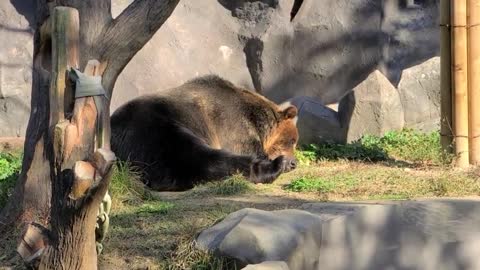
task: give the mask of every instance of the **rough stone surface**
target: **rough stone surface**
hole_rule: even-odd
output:
[[[32,15],[30,10],[29,4],[21,1],[11,1],[14,2],[19,2],[14,5],[9,1],[0,1],[0,38],[1,42],[0,51],[0,137],[9,136],[21,136],[25,134],[30,112],[31,72],[32,52],[33,46],[32,33],[28,19]],[[26,12],[26,16],[20,15]]]
[[[378,71],[374,71],[369,77],[353,89],[339,104],[339,112],[342,125],[346,132],[346,141],[349,142],[357,140],[366,134],[382,136],[386,131],[397,130],[404,128],[404,112],[398,91],[382,73]]]
[[[246,208],[231,214],[220,223],[213,227],[202,232],[197,240],[198,246],[203,249],[213,251],[223,255],[231,256],[246,264],[257,264],[266,261],[276,261],[281,260],[286,261],[291,269],[308,269],[308,266],[316,264],[318,250],[321,237],[321,231],[311,229],[320,227],[323,221],[321,217],[299,210],[284,210],[269,212],[250,208]]]
[[[442,200],[377,203],[314,203],[302,205],[302,210],[265,211],[250,209],[244,209],[231,214],[222,221],[201,233],[197,240],[200,248],[235,258],[242,262],[254,264],[266,261],[285,261],[291,270],[299,269],[306,270],[315,269],[334,270],[367,269],[371,270],[398,269],[480,269],[480,251],[477,244],[480,239],[480,219],[477,214],[480,209],[480,201],[473,200]]]
[[[261,0],[255,1],[233,0],[202,1],[194,0],[182,0],[165,24],[152,39],[132,60],[117,81],[112,104],[112,111],[125,102],[137,96],[176,86],[196,76],[213,73],[219,74],[236,84],[257,90],[278,103],[297,96],[310,96],[325,104],[336,103],[356,85],[362,81],[375,69],[379,69],[396,85],[404,69],[424,61],[438,54],[438,1],[422,1],[420,6],[406,5],[408,1],[398,0],[375,1],[369,0],[330,0],[326,1],[304,0],[292,21],[291,12],[294,0]],[[0,106],[0,136],[17,136],[25,133],[29,108],[32,46],[31,25],[35,0],[11,0],[0,2],[0,36],[2,43],[0,50]],[[133,0],[113,0],[112,12],[116,16]]]
[[[299,145],[322,142],[333,142],[340,143],[345,142],[345,135],[337,112],[330,108],[324,105],[319,101],[310,97],[300,96],[289,101],[298,108],[298,115],[297,126],[299,130]]]
[[[254,264],[248,265],[245,267],[241,269],[245,270],[289,270],[289,268],[287,264],[285,262],[281,261],[267,261],[259,264]]]
[[[480,219],[476,213],[480,207],[480,202],[476,200],[437,200],[373,205],[369,204],[362,205],[352,214],[334,219],[322,226],[322,242],[319,254],[319,263],[323,269],[368,269],[372,270],[389,269],[478,269],[480,265],[478,243],[480,235]],[[312,204],[303,208],[310,212],[321,213],[330,206],[324,205]],[[352,206],[340,206],[336,206],[351,208]]]
[[[404,110],[405,122],[405,127],[426,131],[434,131],[439,129],[440,119],[440,104],[441,100],[440,85],[440,58],[436,57],[418,65],[407,69],[402,72],[402,76],[398,86],[398,89]]]

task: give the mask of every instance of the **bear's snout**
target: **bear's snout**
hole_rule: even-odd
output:
[[[297,165],[297,161],[296,158],[286,158],[285,171],[286,172],[292,171],[292,170],[296,169]]]

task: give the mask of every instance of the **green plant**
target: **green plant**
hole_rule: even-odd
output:
[[[303,147],[298,151],[297,158],[300,157],[300,162],[307,165],[316,160],[332,160],[345,159],[349,160],[378,161],[387,159],[388,157],[385,151],[373,143],[366,145],[361,141],[358,141],[353,143],[344,145],[342,144],[331,143],[319,144],[320,145],[311,144]]]
[[[304,176],[293,180],[292,182],[285,187],[286,190],[298,192],[319,192],[321,193],[330,192],[334,190],[336,186],[336,183],[330,179],[319,177]]]
[[[310,145],[310,147],[308,146],[303,149],[299,149],[295,151],[295,156],[298,161],[300,165],[311,165],[317,158],[317,154],[315,149],[315,145]]]
[[[403,129],[405,130],[387,132],[379,141],[379,145],[388,152],[389,155],[396,158],[416,162],[427,162],[439,165],[441,164],[450,163],[453,157],[442,150],[440,142],[440,136],[439,132],[422,133],[411,129]]]
[[[304,146],[296,152],[296,156],[301,164],[309,165],[313,162],[319,160],[338,160],[340,159],[366,161],[382,161],[390,159],[398,159],[413,162],[423,162],[438,165],[450,163],[453,157],[442,150],[440,143],[440,137],[439,132],[422,133],[411,129],[406,129],[399,131],[392,131],[385,133],[383,137],[367,135],[354,142],[347,144],[326,143],[317,145],[313,144]]]
[[[0,153],[0,209],[2,209],[12,192],[21,169],[22,155],[17,155],[9,153]]]
[[[118,161],[114,167],[111,182],[109,189],[113,197],[121,200],[134,201],[149,199],[149,192],[145,189],[143,184],[141,181],[141,173],[128,162]]]
[[[156,201],[152,201],[150,202],[144,203],[137,209],[137,213],[161,214],[167,214],[173,207],[174,209],[174,204],[170,202]]]

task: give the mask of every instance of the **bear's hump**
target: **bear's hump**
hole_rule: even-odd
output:
[[[186,82],[186,84],[202,85],[204,86],[211,87],[215,87],[233,89],[237,89],[237,88],[234,84],[227,80],[217,75],[213,74],[209,75],[207,75],[195,78]]]

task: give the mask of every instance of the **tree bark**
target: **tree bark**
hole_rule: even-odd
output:
[[[36,13],[37,23],[35,27],[33,59],[32,78],[31,112],[26,132],[26,138],[24,146],[24,155],[22,163],[22,169],[18,179],[13,193],[3,210],[0,216],[0,235],[10,231],[12,225],[19,225],[34,221],[44,225],[48,224],[51,193],[51,187],[49,165],[50,163],[49,158],[46,154],[46,135],[48,130],[49,106],[48,89],[49,89],[51,61],[51,44],[50,40],[45,33],[48,30],[45,23],[48,19],[49,13],[46,0],[39,0],[37,3]]]
[[[103,71],[102,84],[106,91],[108,98],[106,102],[107,116],[103,118],[103,122],[109,122],[108,110],[114,85],[119,74],[138,51],[142,48],[172,13],[179,0],[136,0],[116,19],[112,20],[110,0],[38,0],[37,5],[37,25],[34,40],[34,56],[31,113],[25,142],[22,169],[13,194],[0,216],[0,233],[8,231],[12,225],[17,226],[33,222],[50,228],[48,235],[48,246],[41,259],[41,268],[46,269],[96,269],[95,236],[94,231],[98,206],[108,188],[108,171],[99,171],[99,163],[108,164],[109,156],[109,126],[100,141],[107,148],[97,150],[94,154],[94,130],[96,109],[92,98],[77,99],[73,108],[73,96],[70,92],[57,93],[52,97],[66,102],[50,102],[49,91],[50,80],[62,80],[62,76],[57,77],[52,68],[56,63],[52,63],[51,12],[58,6],[72,7],[78,10],[80,21],[77,61],[72,66],[86,67],[89,60],[98,59],[97,70]],[[76,194],[66,192],[77,188],[84,172],[73,172],[78,168],[86,168],[78,164],[79,161],[86,161],[94,167],[95,174],[99,174],[101,178],[93,176],[92,183]],[[73,199],[86,191],[87,195],[79,199]],[[64,131],[66,140],[59,139]],[[68,137],[78,139],[69,142]]]

